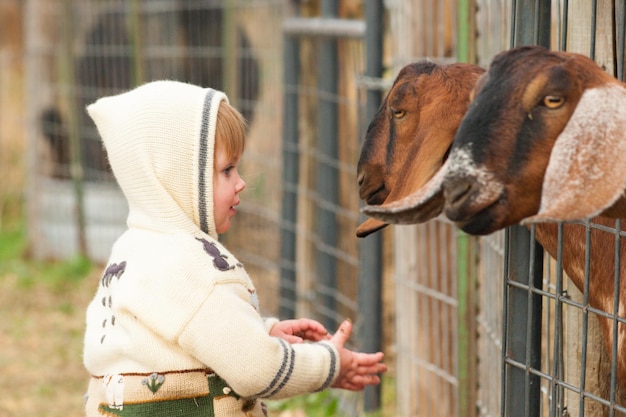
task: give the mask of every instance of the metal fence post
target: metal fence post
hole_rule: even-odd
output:
[[[502,411],[506,417],[517,417],[538,416],[540,411],[540,384],[538,375],[530,373],[530,369],[541,369],[541,324],[542,310],[541,297],[532,290],[542,288],[543,248],[534,241],[534,235],[525,227],[516,224],[506,230],[507,249],[506,258],[508,272],[505,277],[505,319],[503,323],[503,366]],[[532,44],[550,47],[550,0],[514,0],[512,9],[511,46],[528,45]]]
[[[330,251],[337,244],[337,225],[335,211],[339,201],[339,179],[338,170],[334,161],[338,160],[338,106],[335,98],[338,91],[338,79],[337,40],[333,38],[321,38],[319,42],[318,86],[320,93],[318,108],[319,113],[317,145],[319,151],[316,170],[316,188],[318,200],[316,219],[317,239],[316,275],[320,286],[320,300],[323,310],[323,324],[330,329],[335,329],[337,325],[334,315],[336,308],[336,300],[334,293],[336,286],[336,259]],[[322,4],[321,18],[329,18],[336,17],[338,4],[336,0],[324,0]]]
[[[299,40],[288,34],[285,34],[283,55],[284,63],[284,105],[283,138],[283,171],[282,175],[283,189],[281,213],[280,266],[280,305],[279,314],[281,318],[286,319],[295,317],[296,311],[296,236],[298,188],[299,176],[299,151],[298,116],[299,110],[297,85],[300,68],[299,61]]]
[[[543,250],[539,244],[531,244],[531,234],[526,227],[515,225],[506,230],[507,252],[506,260],[508,272],[505,276],[505,312],[503,346],[503,386],[502,399],[504,403],[503,412],[505,417],[519,417],[538,416],[540,408],[540,389],[539,376],[530,374],[529,369],[541,369],[541,297],[531,290],[542,287],[542,270]]]
[[[478,378],[477,371],[477,349],[476,334],[477,330],[476,319],[477,312],[476,305],[476,275],[477,269],[476,238],[466,234],[459,230],[456,238],[457,250],[457,292],[458,308],[457,312],[458,322],[457,353],[459,390],[458,399],[459,415],[466,417],[473,417],[477,415],[477,405],[476,407]]]
[[[359,312],[361,349],[366,352],[374,352],[382,350],[382,270],[383,258],[381,233],[374,233],[362,241],[359,250]],[[365,7],[366,29],[365,35],[366,65],[365,70],[368,77],[381,78],[383,69],[382,64],[382,23],[383,5],[381,0],[366,2]],[[364,411],[369,412],[377,410],[381,407],[381,386],[370,386],[364,390]],[[367,89],[365,116],[366,122],[372,119],[380,106],[382,93],[380,89],[371,89]]]
[[[77,234],[78,252],[81,256],[87,256],[88,250],[87,243],[83,179],[84,181],[79,122],[77,116],[76,81],[76,77],[73,60],[74,52],[73,47],[74,35],[73,2],[70,0],[64,0],[63,5],[63,48],[64,54],[61,75],[64,85],[67,104],[71,111],[68,112],[68,132],[70,148],[71,162],[71,176],[74,190]]]
[[[476,333],[477,329],[476,318],[477,313],[476,304],[476,279],[477,267],[476,238],[470,236],[459,230],[456,238],[457,250],[457,290],[458,308],[457,312],[458,322],[457,353],[459,386],[458,391],[458,406],[459,414],[465,417],[473,417],[477,415],[477,385],[478,381],[477,368],[477,342]],[[457,25],[458,29],[457,50],[457,57],[460,62],[476,64],[476,17],[474,11],[475,3],[470,0],[460,0],[458,4],[458,12]]]

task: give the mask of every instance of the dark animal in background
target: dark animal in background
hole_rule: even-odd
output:
[[[197,53],[188,53],[184,59],[185,64],[183,77],[186,81],[203,86],[209,86],[221,90],[225,90],[224,57],[224,23],[223,9],[219,7],[200,7],[196,8],[188,7],[180,11],[180,26],[183,31],[185,42],[184,47],[191,51],[197,51]],[[254,106],[260,90],[260,66],[246,34],[240,26],[235,29],[237,52],[237,60],[236,67],[230,70],[236,71],[237,107],[247,121],[252,124],[254,113]]]
[[[130,49],[130,43],[126,28],[126,13],[115,11],[109,11],[102,14],[85,37],[84,54],[76,58],[74,65],[76,77],[75,91],[76,115],[81,153],[80,158],[84,179],[91,180],[100,180],[110,170],[105,152],[94,124],[83,109],[100,96],[129,89],[132,85],[132,62],[129,54],[121,52]],[[47,141],[51,151],[53,166],[53,177],[64,179],[71,178],[70,164],[71,160],[69,129],[67,122],[68,117],[63,117],[60,108],[51,107],[44,110],[41,115],[41,127],[43,136]],[[113,47],[118,48],[117,53],[112,53]]]
[[[53,163],[51,176],[55,178],[70,178],[70,166],[71,160],[69,138],[59,110],[55,108],[48,108],[41,113],[39,122],[43,136],[50,150],[50,157]]]
[[[76,110],[79,129],[81,152],[81,162],[85,179],[90,180],[110,179],[110,169],[105,152],[94,124],[83,109],[101,96],[115,94],[132,88],[135,84],[133,72],[132,43],[127,27],[128,17],[125,9],[121,10],[103,11],[85,37],[83,52],[75,61],[76,79]],[[226,87],[224,81],[223,9],[198,2],[181,2],[181,8],[173,12],[172,20],[176,23],[182,41],[175,45],[166,45],[179,48],[182,53],[179,57],[147,57],[144,63],[146,79],[175,79],[222,90]],[[231,97],[246,119],[251,122],[254,116],[254,106],[259,94],[260,84],[260,67],[243,29],[237,27],[237,63],[236,67],[237,97]],[[67,120],[57,106],[42,110],[40,117],[42,135],[50,149],[54,167],[52,176],[58,178],[70,178],[70,147]]]

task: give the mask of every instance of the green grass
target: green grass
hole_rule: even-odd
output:
[[[381,409],[376,411],[365,413],[357,413],[354,408],[358,402],[356,398],[356,393],[338,390],[329,390],[312,394],[303,395],[284,400],[268,402],[268,409],[277,415],[284,411],[291,410],[306,410],[306,417],[344,417],[356,414],[363,417],[375,417],[392,416],[395,409],[395,382],[392,377],[384,375],[382,378],[381,403]],[[343,397],[344,401],[344,410],[341,406]]]
[[[268,407],[270,411],[278,413],[288,410],[298,410],[296,409],[306,410],[307,417],[344,417],[339,412],[339,398],[331,394],[331,391],[324,391],[318,393],[303,395],[280,401],[268,401]]]
[[[4,223],[4,227],[0,231],[0,276],[8,274],[15,275],[20,285],[26,288],[31,287],[36,283],[45,285],[53,290],[61,290],[66,289],[68,285],[72,285],[83,280],[92,270],[92,263],[89,259],[79,256],[64,261],[36,260],[30,259],[28,255],[28,245],[24,223],[20,218]]]
[[[0,396],[0,416],[46,417],[59,417],[67,415],[83,415],[82,399],[88,380],[88,375],[81,362],[85,309],[93,294],[98,272],[86,258],[75,258],[67,261],[35,260],[30,258],[24,222],[21,212],[14,203],[9,210],[0,210],[0,324],[0,367],[3,371],[3,377],[0,381],[0,392],[12,394]],[[57,409],[48,405],[57,403],[65,406]]]

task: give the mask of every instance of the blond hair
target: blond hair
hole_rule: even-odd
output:
[[[218,112],[216,124],[215,141],[215,151],[224,151],[229,160],[234,160],[239,158],[243,153],[245,147],[245,143],[247,124],[241,113],[225,101],[221,101]]]

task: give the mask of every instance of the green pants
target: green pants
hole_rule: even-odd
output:
[[[92,377],[86,398],[86,417],[167,417],[174,416],[197,417],[267,417],[264,405],[259,401],[242,399],[228,386],[224,380],[209,370],[196,370],[180,372],[141,374],[125,374],[107,375],[103,377]]]

